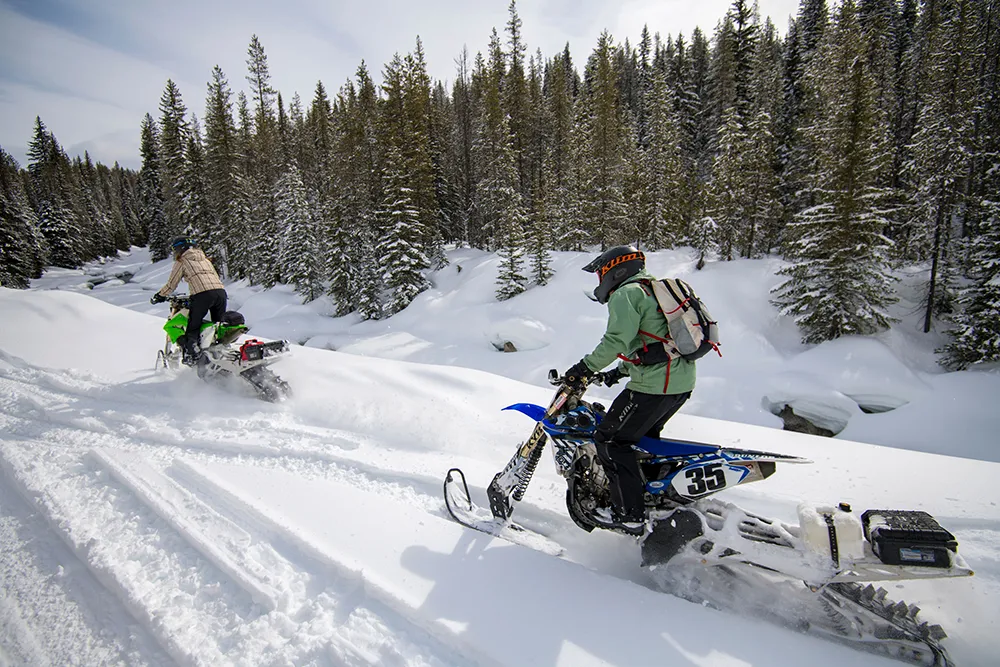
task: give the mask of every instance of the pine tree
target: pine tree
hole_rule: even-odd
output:
[[[231,219],[231,230],[227,236],[229,244],[227,255],[227,263],[232,275],[238,278],[246,279],[253,284],[261,277],[262,271],[255,255],[256,238],[260,231],[255,225],[254,211],[257,200],[254,150],[253,146],[254,126],[248,100],[244,92],[237,94],[237,110],[238,124],[236,132],[236,149],[237,163],[233,181],[234,193],[230,209]]]
[[[27,170],[31,176],[39,228],[48,249],[48,259],[53,265],[68,268],[78,268],[86,258],[85,238],[82,232],[80,218],[81,210],[79,182],[73,178],[72,165],[54,135],[46,129],[40,118],[36,117],[35,134],[29,145],[28,155],[30,162]]]
[[[573,230],[577,229],[572,197],[571,176],[573,169],[571,142],[574,130],[574,101],[572,91],[574,75],[567,45],[563,52],[552,59],[547,68],[547,84],[546,114],[550,128],[548,143],[543,162],[546,200],[543,204],[554,235],[554,246],[560,249],[578,248],[583,241]]]
[[[378,246],[379,255],[384,257],[384,284],[391,294],[384,310],[390,315],[398,313],[411,303],[414,298],[429,286],[422,272],[428,267],[428,261],[421,251],[422,242],[425,237],[420,225],[419,212],[410,199],[411,190],[407,185],[407,176],[403,171],[404,159],[395,147],[390,147],[384,166],[385,194],[382,208],[378,211],[379,225],[384,232]]]
[[[355,268],[354,279],[356,283],[356,308],[359,316],[367,320],[374,320],[381,319],[385,313],[383,302],[384,278],[379,269],[380,263],[376,254],[376,247],[373,221],[362,220],[358,236],[359,252]]]
[[[922,247],[932,263],[925,305],[924,332],[930,331],[934,315],[951,312],[956,268],[955,238],[967,205],[965,194],[966,179],[970,170],[969,156],[975,151],[971,143],[977,98],[976,81],[981,54],[975,47],[973,35],[975,17],[970,0],[942,0],[940,4],[941,20],[937,39],[928,56],[929,93],[924,95],[917,121],[917,130],[909,150],[913,157],[906,167],[913,185],[911,235],[910,242]]]
[[[328,168],[327,184],[336,183],[336,191],[327,195],[329,185],[324,187],[322,181],[317,184],[317,197],[324,197],[322,209],[324,213],[323,228],[325,232],[325,273],[329,294],[334,302],[337,316],[346,315],[356,308],[354,290],[354,265],[360,250],[356,246],[360,224],[370,224],[377,206],[375,202],[366,202],[364,195],[367,175],[359,163],[366,154],[365,139],[357,92],[352,82],[348,81],[341,89],[332,110],[325,98],[325,91],[315,99],[310,114],[311,125],[316,134],[312,140],[317,151],[327,142],[331,143],[325,168],[323,158],[317,155],[316,169]],[[323,118],[324,114],[327,119],[325,129]]]
[[[628,218],[623,189],[626,170],[625,151],[625,130],[622,103],[617,89],[618,82],[612,62],[613,45],[609,33],[603,32],[587,66],[588,91],[583,96],[578,122],[582,131],[582,159],[577,165],[578,170],[577,193],[579,204],[578,216],[583,224],[593,225],[592,238],[604,247],[626,243],[635,237],[635,228]]]
[[[475,175],[473,169],[473,150],[475,113],[467,48],[463,45],[463,50],[457,61],[457,70],[451,96],[454,110],[454,121],[452,143],[454,150],[454,175],[452,180],[456,195],[456,218],[452,224],[457,239],[466,243],[472,243],[472,233],[470,229],[470,220],[474,203]]]
[[[137,199],[137,184],[134,172],[123,170],[116,161],[112,171],[114,184],[118,191],[118,200],[121,207],[121,215],[130,246],[145,246],[148,242],[148,230],[145,229],[140,221]]]
[[[253,278],[265,286],[270,287],[283,280],[283,271],[279,261],[281,233],[277,226],[275,200],[280,164],[280,150],[275,109],[276,90],[270,85],[270,75],[266,54],[257,35],[252,35],[246,62],[248,67],[247,79],[254,105],[253,116],[254,133],[245,149],[247,153],[245,185],[249,203],[249,215],[248,222],[252,237],[250,251],[254,258]]]
[[[84,212],[83,220],[87,222],[87,229],[83,233],[86,243],[84,258],[114,255],[116,251],[115,234],[108,212],[109,208],[104,198],[98,173],[87,151],[82,159],[78,157],[74,160],[74,178],[76,182]]]
[[[185,154],[185,162],[180,183],[179,193],[181,200],[181,219],[184,225],[184,235],[198,239],[201,246],[205,253],[214,260],[224,256],[223,242],[214,226],[208,203],[207,186],[205,182],[205,160],[200,129],[197,119],[193,115],[186,141]]]
[[[180,91],[172,80],[168,79],[160,103],[161,116],[159,130],[160,180],[163,194],[165,218],[169,237],[183,233],[184,223],[181,211],[183,205],[182,196],[182,184],[185,161],[185,150],[189,128],[185,118],[186,108],[182,100]]]
[[[218,65],[212,69],[212,79],[207,85],[204,156],[204,181],[205,201],[208,217],[205,224],[216,265],[223,275],[229,275],[233,270],[231,263],[235,253],[235,246],[243,232],[237,223],[234,207],[238,189],[239,149],[231,98],[232,94],[225,75]]]
[[[150,255],[153,262],[159,261],[169,256],[170,231],[167,227],[160,177],[159,140],[159,130],[151,115],[146,114],[142,124],[140,152],[142,157],[142,164],[139,176],[139,190],[138,213],[140,225],[148,231]]]
[[[683,210],[683,197],[686,183],[683,169],[680,127],[675,114],[675,99],[667,84],[667,78],[664,72],[657,70],[651,74],[651,84],[647,90],[644,106],[648,115],[645,147],[643,151],[642,179],[645,187],[645,196],[638,238],[645,247],[652,250],[674,246],[683,235],[686,227]]]
[[[673,122],[675,126],[679,165],[678,177],[673,186],[675,190],[672,194],[680,220],[680,226],[676,231],[677,236],[664,245],[669,247],[688,238],[701,209],[707,175],[702,173],[699,168],[700,146],[709,144],[702,135],[705,131],[700,120],[704,115],[704,106],[700,91],[704,84],[699,82],[699,73],[696,66],[697,42],[700,31],[696,31],[689,47],[681,34],[677,36],[673,60],[669,64],[669,77],[664,77],[664,84],[670,86],[670,95],[673,105]]]
[[[38,219],[30,205],[20,177],[20,169],[15,160],[0,147],[0,258],[0,287],[23,289],[29,287],[30,279],[40,277],[38,269],[44,262],[46,252],[43,238],[38,229]]]
[[[749,218],[748,207],[753,203],[748,197],[750,188],[748,168],[750,141],[741,119],[737,104],[733,104],[725,113],[719,135],[719,151],[716,158],[712,182],[709,187],[707,210],[717,226],[719,247],[722,258],[732,260],[737,256],[741,243],[747,232],[746,224]]]
[[[790,278],[776,289],[775,303],[784,314],[793,316],[804,332],[803,342],[816,343],[846,335],[870,335],[888,327],[892,320],[885,310],[894,300],[887,261],[888,240],[881,234],[886,224],[884,211],[879,207],[886,196],[883,173],[890,163],[890,144],[885,110],[876,106],[876,86],[864,52],[866,47],[854,0],[845,0],[838,10],[834,26],[824,40],[815,67],[811,69],[812,86],[823,93],[817,123],[808,130],[815,136],[819,151],[812,179],[812,195],[818,204],[798,213],[790,227],[785,249],[794,264],[778,272]]]
[[[286,279],[307,302],[314,300],[323,293],[322,277],[319,260],[319,242],[316,228],[308,207],[306,191],[297,165],[292,160],[279,182],[279,187],[276,199],[276,208],[278,216],[278,225],[283,234],[280,259]]]
[[[828,27],[828,12],[826,0],[801,0],[798,14],[785,38],[785,52],[782,113],[776,129],[780,175],[781,199],[784,215],[783,224],[787,224],[794,214],[814,204],[809,197],[808,176],[814,169],[815,146],[808,129],[816,123],[818,92],[810,88],[812,78],[807,75],[814,65],[821,40]]]
[[[131,244],[129,231],[125,219],[125,210],[120,199],[122,192],[119,182],[118,175],[115,171],[98,162],[95,167],[97,186],[101,194],[100,198],[109,221],[113,248],[113,252],[129,250]],[[120,169],[116,162],[115,169]]]
[[[745,196],[749,203],[747,210],[748,218],[740,253],[745,257],[755,257],[768,253],[780,243],[782,214],[776,134],[781,85],[780,76],[780,46],[769,18],[760,32],[751,78],[750,116],[747,122],[748,150],[746,163],[747,177]]]
[[[523,200],[527,201],[530,195],[532,181],[531,166],[529,160],[531,143],[528,92],[525,70],[525,60],[526,46],[522,40],[521,34],[522,22],[517,13],[515,0],[511,0],[508,9],[509,18],[506,27],[508,38],[507,67],[502,79],[502,97],[501,104],[507,115],[511,141],[511,148],[514,158],[517,177],[517,186]]]
[[[974,241],[972,251],[972,283],[962,294],[959,299],[961,310],[952,317],[951,341],[943,350],[943,364],[951,369],[960,370],[976,364],[1000,362],[1000,201],[987,201],[987,208],[989,212],[980,234]]]
[[[378,145],[379,130],[378,97],[375,86],[363,61],[356,71],[357,87],[348,82],[341,91],[338,100],[339,129],[336,133],[333,168],[337,185],[335,210],[331,213],[327,249],[327,268],[328,292],[336,304],[338,316],[356,309],[364,319],[379,319],[384,315],[382,302],[384,257],[375,255],[372,245],[379,236],[379,211],[383,202],[382,174],[383,164]],[[314,106],[313,114],[323,114],[321,101],[319,107]]]
[[[526,282],[521,266],[525,243],[524,232],[526,221],[513,151],[508,118],[502,107],[501,88],[506,66],[495,29],[491,38],[489,64],[484,85],[479,130],[475,148],[480,181],[477,186],[477,208],[491,237],[490,245],[496,248],[501,257],[500,272],[497,279],[497,299],[504,300],[524,291]]]
[[[430,79],[427,73],[422,43],[418,37],[414,52],[404,58],[404,70],[402,79],[403,111],[405,115],[405,140],[400,147],[406,163],[412,200],[418,210],[423,234],[422,251],[434,269],[439,269],[447,264],[441,232],[441,212],[437,197],[436,183],[440,177],[435,168],[433,156],[435,152],[431,139],[431,92]]]

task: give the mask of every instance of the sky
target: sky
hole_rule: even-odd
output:
[[[567,367],[598,343],[608,310],[586,298],[593,277],[579,269],[593,254],[553,253],[554,280],[501,303],[493,297],[500,257],[462,247],[449,251],[450,264],[429,276],[434,286],[386,321],[359,322],[355,314],[333,319],[327,296],[304,305],[287,285],[268,289],[227,281],[230,307],[245,314],[251,336],[288,338],[294,345],[270,367],[292,387],[290,400],[274,405],[203,383],[192,370],[153,371],[168,306],[147,301],[169,276],[170,260],[152,263],[145,248],[75,270],[51,268],[27,290],[1,290],[0,335],[0,665],[246,665],[445,667],[460,665],[582,667],[669,665],[673,667],[889,667],[906,665],[779,627],[772,614],[829,622],[811,593],[789,608],[782,593],[803,589],[810,552],[737,543],[741,553],[795,574],[793,582],[768,574],[766,602],[737,586],[743,611],[726,612],[658,592],[659,572],[642,567],[636,541],[604,531],[583,532],[566,513],[564,484],[547,450],[512,518],[532,532],[511,543],[457,525],[443,507],[442,481],[452,466],[464,470],[472,499],[488,513],[485,487],[534,427],[531,419],[502,407],[519,402],[547,405],[553,394],[545,370]],[[952,666],[994,666],[1000,647],[1000,495],[997,490],[1000,374],[933,367],[939,332],[924,334],[906,288],[891,332],[804,346],[791,322],[767,302],[779,260],[711,261],[699,272],[694,251],[677,249],[647,255],[651,271],[688,279],[720,322],[724,356],[699,360],[698,387],[664,430],[667,437],[805,457],[811,464],[782,465],[766,480],[723,489],[716,499],[783,523],[811,525],[797,508],[850,503],[856,516],[869,508],[926,510],[955,536],[974,578],[883,583],[891,598],[920,606],[919,620],[943,625]],[[763,404],[778,397],[795,407],[837,413],[853,401],[847,429],[834,439],[788,432]],[[623,387],[589,388],[586,398],[608,404]],[[740,516],[732,516],[711,540],[729,545]],[[693,572],[713,590],[732,590],[702,570],[700,551]],[[517,353],[497,352],[495,335],[516,343]],[[858,405],[896,408],[864,414]],[[742,582],[751,572],[730,562]]]
[[[464,45],[472,56],[486,48],[492,28],[503,34],[508,17],[508,0],[424,0],[373,0],[350,2],[343,0],[174,0],[170,3],[132,0],[0,0],[0,145],[23,165],[37,115],[72,156],[88,151],[96,161],[138,168],[139,128],[145,112],[157,117],[159,100],[168,77],[178,85],[190,113],[203,117],[206,86],[214,65],[220,65],[234,90],[245,89],[246,53],[251,35],[257,34],[267,54],[273,85],[288,103],[296,91],[307,105],[320,79],[331,94],[352,77],[363,59],[377,82],[383,65],[395,54],[411,52],[419,35],[432,78],[451,81]],[[578,65],[584,61],[604,29],[618,41],[636,42],[644,24],[654,33],[688,36],[697,25],[708,35],[731,4],[728,0],[620,0],[521,0],[517,8],[529,54],[539,49],[547,59],[568,44]],[[797,10],[799,0],[759,0],[761,16],[770,16],[780,32],[786,31],[789,16]]]

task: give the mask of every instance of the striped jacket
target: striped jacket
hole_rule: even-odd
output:
[[[191,295],[215,289],[225,289],[214,267],[201,249],[197,248],[188,248],[179,258],[175,259],[171,273],[167,282],[158,293],[162,296],[167,296],[175,290],[182,278],[186,281]]]

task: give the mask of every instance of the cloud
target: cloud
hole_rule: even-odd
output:
[[[324,0],[173,0],[169,2],[137,2],[133,0],[0,0],[0,144],[21,161],[37,114],[67,147],[86,146],[100,162],[137,165],[139,125],[145,112],[158,117],[159,98],[168,77],[177,82],[189,111],[203,118],[206,87],[213,65],[220,65],[234,90],[246,89],[246,52],[251,34],[258,34],[267,54],[274,85],[288,102],[296,91],[308,105],[319,79],[333,95],[364,60],[377,83],[384,65],[394,54],[411,52],[419,34],[432,78],[453,81],[458,57],[466,45],[471,56],[485,50],[494,26],[505,42],[509,0],[366,0],[359,2]],[[522,35],[531,55],[538,49],[549,58],[569,43],[578,67],[582,66],[602,31],[608,29],[617,42],[637,42],[643,25],[663,35],[689,34],[699,24],[708,37],[731,3],[727,0],[622,0],[521,0],[517,7],[522,23]],[[799,0],[761,0],[762,13],[774,15],[777,28],[784,32],[788,14],[795,11]]]

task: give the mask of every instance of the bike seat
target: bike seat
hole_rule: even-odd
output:
[[[643,436],[634,447],[655,456],[675,457],[714,453],[722,447],[687,441],[667,439],[657,439]]]

